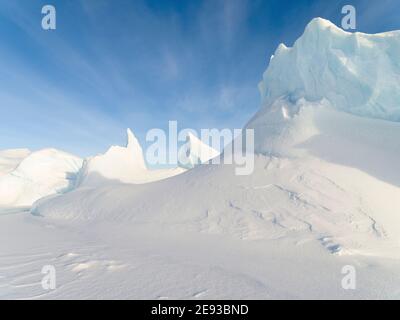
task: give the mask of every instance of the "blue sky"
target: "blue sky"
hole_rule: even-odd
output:
[[[400,29],[399,9],[400,0],[327,1],[301,0],[241,0],[177,1],[105,0],[0,0],[0,149],[26,147],[34,150],[46,147],[55,147],[83,156],[104,152],[112,144],[123,144],[125,140],[125,129],[130,126],[143,144],[146,131],[152,128],[166,128],[169,120],[177,120],[181,128],[241,128],[259,107],[258,83],[271,55],[280,42],[290,45],[301,35],[305,26],[313,17],[320,16],[339,24],[342,18],[341,9],[344,4],[353,4],[357,10],[357,30],[370,33]],[[55,5],[57,12],[57,30],[45,32],[41,27],[41,7],[46,4]]]

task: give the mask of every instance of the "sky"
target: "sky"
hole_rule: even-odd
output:
[[[146,132],[153,128],[167,129],[168,121],[176,120],[180,129],[189,128],[196,130],[203,128],[242,128],[261,105],[257,86],[272,54],[281,42],[289,46],[302,34],[307,23],[314,17],[323,17],[339,25],[342,18],[341,9],[346,4],[353,4],[357,11],[357,31],[372,33],[400,29],[400,0],[361,0],[357,1],[291,0],[167,0],[0,0],[0,149],[25,147],[32,150],[53,147],[84,157],[104,152],[111,145],[124,145],[126,128],[131,128],[144,147]],[[56,8],[57,30],[42,30],[42,6],[50,4]]]

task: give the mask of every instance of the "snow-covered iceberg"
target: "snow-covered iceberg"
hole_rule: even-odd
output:
[[[281,44],[273,56],[259,86],[262,98],[262,104],[266,107],[271,106],[278,98],[285,97],[290,101],[294,102],[303,97],[308,101],[318,101],[324,98],[328,100],[333,107],[354,114],[367,117],[378,118],[395,121],[400,121],[400,31],[396,31],[377,34],[352,33],[344,31],[329,21],[321,18],[315,18],[307,26],[304,33],[291,48]]]
[[[338,135],[342,137],[343,143],[354,140],[378,147],[375,151],[382,155],[389,153],[396,157],[395,151],[399,150],[397,131],[390,132],[396,124],[377,121],[373,122],[363,121],[368,124],[361,132],[356,124],[349,123],[350,119],[358,119],[344,116],[340,112],[376,120],[380,119],[395,122],[400,121],[400,31],[395,31],[372,35],[361,33],[350,33],[342,30],[327,20],[315,18],[307,26],[303,34],[290,48],[281,43],[272,57],[259,85],[262,101],[262,108],[245,126],[255,130],[255,148],[258,153],[274,155],[304,155],[305,148],[301,148],[303,143],[318,136],[323,137]],[[333,153],[341,153],[342,148],[339,142],[337,146],[330,145]],[[383,127],[387,128],[386,133],[381,132]],[[329,116],[324,110],[330,110]],[[352,154],[348,155],[350,163]]]
[[[76,187],[96,187],[108,184],[122,183],[141,184],[164,179],[184,172],[185,170],[181,168],[176,168],[152,170],[148,169],[145,161],[142,148],[139,142],[131,130],[127,128],[127,142],[126,147],[116,146],[110,147],[106,153],[89,158],[85,160],[78,177]]]

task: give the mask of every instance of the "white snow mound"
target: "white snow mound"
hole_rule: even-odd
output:
[[[77,157],[55,149],[46,149],[35,152],[33,152],[27,156],[17,165],[15,169],[0,177],[0,207],[18,207],[29,206],[39,199],[54,194],[66,192],[72,188],[77,174],[82,165],[82,160]],[[20,155],[28,153],[24,151],[16,153]]]

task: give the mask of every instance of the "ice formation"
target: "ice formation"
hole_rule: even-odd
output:
[[[163,179],[179,174],[185,171],[183,168],[173,168],[152,170],[147,168],[141,145],[130,129],[127,129],[127,143],[126,147],[117,146],[113,146],[105,153],[85,160],[77,181],[76,187],[94,187],[106,184],[124,183],[139,184],[146,183]]]
[[[389,32],[378,34],[350,33],[342,30],[329,21],[321,18],[315,18],[308,24],[303,35],[297,40],[291,49],[282,43],[274,54],[259,86],[262,98],[262,104],[267,108],[280,98],[285,97],[288,101],[293,102],[303,98],[311,102],[327,99],[333,107],[357,115],[374,118],[378,118],[395,121],[400,121],[400,31]]]

